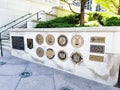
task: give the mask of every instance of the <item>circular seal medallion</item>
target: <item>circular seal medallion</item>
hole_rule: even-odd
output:
[[[64,60],[65,60],[67,56],[65,51],[62,50],[58,52],[58,55],[59,59]]]
[[[65,46],[67,44],[67,40],[68,41],[66,36],[64,35],[60,35],[58,38],[58,44],[61,46]]]
[[[78,62],[82,61],[82,59],[83,59],[81,54],[77,52],[73,53],[72,52],[71,58],[74,63],[80,63]]]
[[[53,35],[49,34],[48,36],[47,34],[46,41],[48,45],[53,45],[55,41],[55,39]]]
[[[42,35],[40,34],[39,33],[36,37],[36,41],[38,44],[42,44],[44,40]]]
[[[73,47],[77,48],[81,47],[84,43],[84,42],[83,38],[79,35],[76,35],[72,37],[71,44],[72,42]]]
[[[43,57],[44,53],[44,50],[40,47],[38,47],[36,51],[37,56],[42,57]]]
[[[52,59],[54,58],[55,54],[54,50],[49,48],[48,50],[47,48],[46,54],[47,58]]]

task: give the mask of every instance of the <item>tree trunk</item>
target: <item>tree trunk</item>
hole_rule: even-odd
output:
[[[86,0],[81,0],[81,8],[80,13],[81,11],[80,20],[80,25],[83,26],[84,26],[84,15],[85,9],[84,11],[85,5]]]
[[[119,0],[118,11],[118,15],[120,15],[120,0]]]

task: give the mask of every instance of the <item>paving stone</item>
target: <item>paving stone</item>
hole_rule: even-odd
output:
[[[30,63],[32,64],[29,64],[29,65],[26,70],[26,71],[31,72],[32,72],[33,75],[52,75],[53,73],[53,69],[39,64]]]
[[[119,88],[117,88],[110,86],[105,85],[94,81],[90,80],[80,77],[70,74],[56,70],[54,70],[55,85],[56,89],[56,90],[60,90],[61,87],[65,87],[64,86],[73,88],[75,90],[120,90]]]
[[[20,79],[20,77],[16,76],[0,76],[0,90],[15,90],[16,87]]]
[[[26,78],[22,78],[16,90],[55,90],[54,87],[53,76],[51,75],[41,75],[39,76],[33,76]]]

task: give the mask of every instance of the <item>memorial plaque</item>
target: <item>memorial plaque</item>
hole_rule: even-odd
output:
[[[48,50],[47,48],[46,55],[49,59],[53,59],[55,55],[55,54],[54,50],[49,48]]]
[[[67,44],[67,40],[68,41],[66,36],[64,35],[60,35],[58,38],[58,44],[61,46],[65,46]]]
[[[58,52],[58,56],[60,60],[65,60],[67,56],[65,51],[62,50]]]
[[[103,45],[90,45],[90,52],[93,53],[97,53],[104,54],[105,48],[105,46]]]
[[[74,63],[78,63],[82,61],[83,58],[81,54],[77,52],[73,53],[72,52],[71,58]]]
[[[89,60],[94,61],[96,61],[103,62],[104,58],[104,56],[91,55],[89,56]]]
[[[18,36],[12,36],[12,47],[13,49],[24,50],[24,37]]]
[[[30,49],[34,48],[33,47],[33,39],[27,39],[27,47]]]
[[[53,45],[55,41],[55,39],[53,35],[49,34],[48,36],[47,34],[46,41],[48,45]]]
[[[40,47],[38,47],[36,51],[37,56],[42,57],[43,57],[44,53],[44,50]]]
[[[84,42],[83,38],[79,35],[76,35],[72,37],[71,44],[72,42],[73,47],[77,48],[81,47],[84,43]]]
[[[40,34],[39,33],[36,37],[36,41],[38,44],[42,44],[44,40],[42,35]]]
[[[105,43],[105,37],[91,37],[90,42],[95,43]]]

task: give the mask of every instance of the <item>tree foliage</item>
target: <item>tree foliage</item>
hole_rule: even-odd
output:
[[[99,4],[103,7],[109,11],[117,14],[120,15],[120,0],[94,0],[95,2]]]

